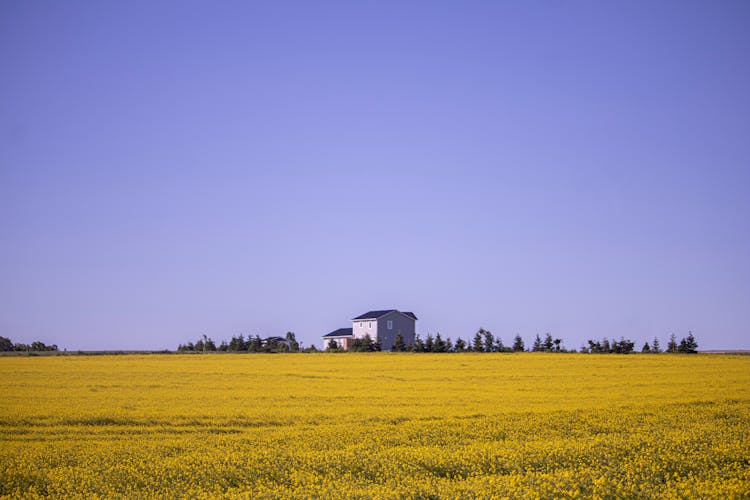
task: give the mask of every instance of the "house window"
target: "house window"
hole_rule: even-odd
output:
[[[368,322],[368,328],[371,328],[372,327],[371,322]]]
[[[387,323],[387,328],[388,330],[392,330],[393,326],[393,324],[392,320],[388,320]]]

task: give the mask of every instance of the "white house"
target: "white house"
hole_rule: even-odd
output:
[[[352,319],[352,328],[342,328],[329,333],[323,336],[324,348],[333,340],[340,348],[348,350],[352,347],[354,339],[363,338],[368,334],[372,340],[380,342],[382,350],[391,350],[399,333],[407,346],[413,343],[415,339],[415,324],[417,317],[413,312],[402,312],[394,309],[370,311]]]

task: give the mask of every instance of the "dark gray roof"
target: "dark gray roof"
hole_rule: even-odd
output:
[[[400,311],[393,309],[388,310],[380,310],[370,311],[357,317],[353,318],[353,320],[376,319],[385,315],[392,312],[400,312]],[[403,314],[412,318],[416,321],[418,319],[414,313],[410,312],[401,312]]]
[[[353,329],[351,328],[340,328],[323,336],[324,338],[329,337],[340,337],[353,336]]]

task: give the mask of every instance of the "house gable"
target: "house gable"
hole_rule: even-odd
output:
[[[383,350],[391,350],[396,341],[397,335],[401,335],[406,345],[412,344],[415,339],[415,328],[416,316],[412,314],[407,314],[396,310],[392,310],[378,318],[377,323],[377,339],[380,343]]]

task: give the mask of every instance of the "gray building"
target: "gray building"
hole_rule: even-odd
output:
[[[329,333],[323,336],[324,348],[328,347],[329,343],[333,341],[342,349],[348,350],[352,347],[354,339],[363,338],[367,335],[372,339],[380,342],[382,351],[391,350],[399,333],[407,346],[413,343],[415,339],[415,324],[417,317],[413,312],[402,312],[394,309],[370,311],[352,319],[352,328],[342,328]]]

